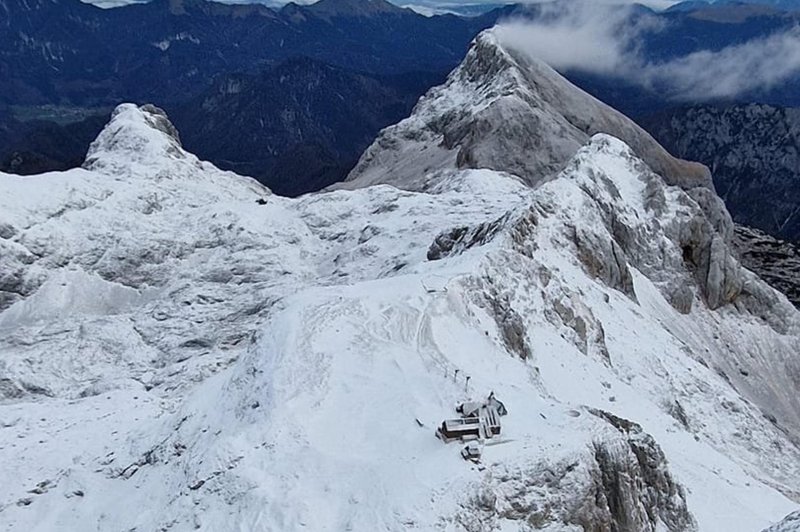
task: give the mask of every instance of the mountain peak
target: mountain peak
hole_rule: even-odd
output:
[[[115,174],[125,174],[124,169],[142,165],[149,166],[165,159],[185,159],[190,156],[182,148],[178,132],[162,109],[149,104],[141,106],[127,103],[118,106],[114,111],[109,122],[90,147],[83,168],[98,171],[110,171]]]
[[[534,187],[559,172],[576,151],[596,133],[607,133],[623,140],[657,173],[669,183],[688,188],[702,186],[714,190],[709,171],[704,166],[673,158],[647,133],[625,116],[576,87],[543,62],[517,51],[500,28],[484,31],[474,40],[463,62],[448,78],[445,84],[430,90],[418,103],[411,117],[385,130],[366,152],[348,178],[349,187],[385,182],[411,190],[421,186],[426,170],[452,168],[486,168],[515,174]]]

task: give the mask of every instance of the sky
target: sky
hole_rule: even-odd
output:
[[[732,98],[751,91],[771,88],[800,73],[800,28],[795,28],[716,51],[701,51],[662,62],[651,62],[640,51],[639,44],[645,31],[670,31],[655,16],[634,25],[627,22],[627,10],[614,9],[597,3],[575,2],[557,11],[553,10],[546,21],[506,21],[497,30],[503,43],[540,59],[559,71],[579,70],[600,75],[624,78],[626,82],[656,90],[675,100],[696,101]]]

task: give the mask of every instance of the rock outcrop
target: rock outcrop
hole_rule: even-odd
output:
[[[800,510],[799,510],[790,514],[780,522],[764,530],[763,532],[796,532],[800,531]]]
[[[629,532],[655,532],[659,530],[682,532],[697,530],[697,525],[687,507],[685,490],[671,477],[664,453],[652,437],[636,424],[603,411],[589,410],[614,428],[609,430],[601,426],[596,427],[598,435],[583,454],[572,455],[555,462],[544,460],[530,468],[505,468],[487,479],[465,504],[466,508],[455,516],[455,520],[467,531],[478,532],[495,529],[501,522],[513,523],[519,530],[550,530],[560,526],[566,529]]]

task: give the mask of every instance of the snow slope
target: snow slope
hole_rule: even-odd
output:
[[[0,175],[0,529],[16,530],[552,530],[762,530],[797,509],[800,500],[799,315],[784,298],[737,264],[697,199],[653,173],[623,142],[606,135],[593,136],[548,182],[531,189],[522,177],[491,170],[444,170],[428,176],[426,193],[381,185],[289,199],[277,197],[253,181],[217,169],[185,152],[164,114],[155,108],[122,105],[91,149],[84,169],[27,178]],[[481,466],[462,461],[457,444],[444,445],[432,432],[460,400],[485,396],[492,390],[509,407],[500,440],[486,444]]]

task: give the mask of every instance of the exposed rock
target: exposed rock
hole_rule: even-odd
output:
[[[501,333],[504,342],[510,351],[517,354],[522,359],[526,359],[532,357],[532,351],[527,341],[527,331],[520,315],[511,307],[510,302],[507,296],[493,295],[487,297],[491,312]]]
[[[589,308],[582,304],[576,296],[572,294],[569,298],[553,300],[552,306],[562,325],[567,327],[575,333],[574,342],[581,352],[588,355],[596,352],[603,362],[609,365],[611,364],[610,356],[605,341],[605,334],[602,324],[593,314]]]
[[[527,339],[527,329],[524,320],[512,306],[512,297],[510,293],[500,292],[490,278],[479,278],[470,283],[470,292],[475,303],[484,309],[494,321],[500,334],[502,341],[510,352],[515,354],[524,360],[532,357],[533,353]]]
[[[175,140],[180,147],[181,145],[179,132],[170,121],[165,111],[157,106],[150,104],[145,104],[139,108],[143,112],[146,119],[154,128]]]
[[[688,195],[698,204],[716,233],[721,237],[726,244],[730,243],[733,237],[734,231],[734,225],[730,213],[728,212],[722,199],[711,190],[703,187],[696,187],[687,191]]]
[[[628,262],[623,250],[615,240],[607,240],[600,238],[594,233],[585,231],[579,228],[573,228],[574,234],[574,241],[578,251],[578,257],[586,268],[589,274],[600,279],[607,285],[624,293],[636,301],[636,296],[631,275],[628,266]]]
[[[600,468],[610,511],[620,531],[655,530],[661,521],[670,530],[691,530],[695,528],[694,521],[686,506],[686,497],[683,488],[671,478],[663,452],[654,439],[637,424],[604,411],[590,409],[591,413],[609,422],[626,437],[628,449],[621,452],[611,446],[595,445],[595,456]],[[627,463],[623,456],[631,451],[636,460],[635,464]]]
[[[689,314],[692,308],[695,296],[693,291],[686,283],[676,282],[671,286],[666,288],[665,292],[669,302],[674,308],[683,314]]]
[[[0,399],[6,400],[11,399],[16,399],[21,397],[24,395],[24,391],[11,379],[7,378],[0,378]]]
[[[623,115],[578,89],[545,64],[503,45],[501,29],[485,31],[476,38],[461,66],[451,73],[445,85],[430,90],[419,102],[409,118],[382,131],[372,146],[368,148],[342,187],[350,188],[385,182],[411,190],[421,189],[425,173],[444,168],[488,168],[517,175],[533,186],[545,181],[560,171],[578,149],[596,133],[607,133],[622,139],[670,184],[676,184],[688,189],[701,186],[713,189],[708,168],[673,158],[644,131]]]
[[[679,108],[642,119],[641,123],[674,155],[702,162],[712,168],[715,186],[737,223],[757,228],[786,240],[800,240],[800,218],[797,206],[800,201],[800,190],[797,185],[800,174],[800,109],[784,108],[758,104],[735,105],[704,105]]]
[[[9,239],[13,237],[17,233],[17,229],[12,225],[8,223],[0,223],[0,239]]]
[[[439,234],[431,245],[427,253],[428,260],[436,260],[460,253],[475,246],[480,246],[490,241],[505,224],[507,216],[495,221],[483,223],[473,227],[465,226],[457,227]]]
[[[520,530],[529,531],[564,526],[601,532],[654,532],[660,530],[679,532],[696,530],[697,526],[687,507],[684,489],[672,479],[662,450],[656,442],[636,424],[604,412],[592,411],[620,431],[617,435],[605,433],[593,442],[586,453],[553,462],[544,459],[534,467],[500,472],[479,488],[464,511],[456,516],[458,523],[469,531],[492,531],[500,521],[513,521]]]
[[[691,430],[690,422],[687,414],[683,406],[679,401],[675,400],[668,403],[666,407],[668,413],[677,421],[681,424],[681,426],[687,430]]]
[[[4,310],[19,299],[32,293],[41,281],[40,277],[36,275],[35,269],[30,267],[37,259],[27,249],[20,245],[6,240],[0,240],[0,311]]]
[[[800,531],[800,509],[798,511],[791,513],[778,523],[764,530],[763,532],[796,532]]]
[[[698,284],[702,290],[707,303],[712,310],[736,300],[742,290],[743,280],[741,269],[724,240],[715,230],[705,217],[698,214],[687,221],[679,224],[677,239],[682,250],[685,264],[693,272]]]
[[[752,271],[773,287],[781,292],[796,306],[800,306],[800,250],[797,245],[776,239],[758,230],[737,224],[733,246],[744,266]]]

